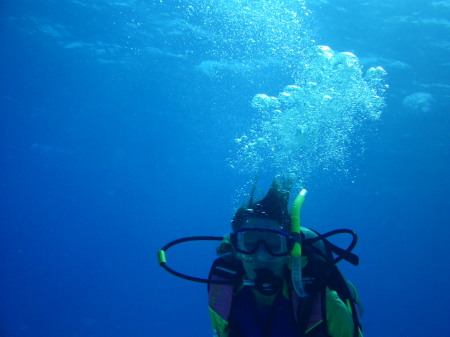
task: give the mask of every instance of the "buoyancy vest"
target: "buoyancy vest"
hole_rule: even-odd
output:
[[[238,280],[243,278],[244,274],[242,267],[237,260],[227,262],[225,258],[218,258],[211,269],[210,280],[234,280],[236,284],[210,284],[209,289],[209,307],[214,335],[218,337],[239,337],[243,336],[262,337],[275,337],[279,336],[292,337],[304,336],[306,332],[311,336],[329,336],[325,334],[309,334],[324,321],[324,311],[321,291],[317,292],[306,300],[299,298],[293,290],[289,291],[285,285],[282,293],[278,294],[272,307],[269,311],[263,312],[257,309],[254,303],[250,287],[240,286]],[[299,316],[303,317],[308,314],[308,320],[299,320]],[[298,329],[305,329],[302,334]]]
[[[243,336],[262,337],[300,337],[304,336],[317,337],[329,337],[327,319],[327,297],[329,289],[325,282],[315,283],[314,287],[310,287],[310,296],[301,299],[286,282],[282,293],[279,293],[274,303],[275,309],[265,313],[258,312],[252,298],[250,288],[242,285],[244,274],[243,266],[240,261],[230,256],[224,256],[215,260],[211,269],[209,279],[227,281],[231,284],[210,284],[208,288],[209,298],[209,308],[213,330],[213,336],[218,337],[239,337]],[[360,326],[358,309],[354,302],[347,301],[348,308],[352,313],[355,326],[354,336],[360,335],[359,330]],[[266,329],[262,329],[261,314],[266,314]],[[333,277],[341,278],[345,282],[336,266]]]

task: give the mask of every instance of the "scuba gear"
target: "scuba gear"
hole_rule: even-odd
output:
[[[284,289],[277,292],[291,299],[298,330],[298,336],[309,335],[329,336],[327,332],[328,322],[327,307],[332,306],[331,310],[337,306],[341,312],[344,306],[348,312],[348,317],[353,323],[353,336],[359,336],[361,328],[359,302],[354,286],[345,279],[335,264],[343,259],[355,265],[359,262],[357,256],[350,252],[356,246],[357,236],[353,231],[345,229],[336,230],[322,235],[302,226],[300,235],[302,239],[302,258],[305,262],[302,269],[302,285],[307,296],[303,297],[299,296],[293,287],[289,274],[292,270],[286,269],[287,274],[283,285],[279,285]],[[230,312],[232,307],[233,299],[249,286],[256,288],[256,282],[242,281],[245,276],[242,262],[231,255],[224,255],[215,260],[211,269],[209,278],[212,282],[230,280],[229,285],[212,283],[208,286],[209,296],[209,306],[213,327],[218,331],[224,332],[230,321]],[[343,249],[336,246],[326,238],[338,234],[351,234],[352,240],[347,249]],[[341,319],[337,318],[333,323],[334,328],[339,326]],[[260,274],[260,280],[263,280],[264,272]],[[274,284],[270,284],[268,288],[273,288]],[[261,294],[265,293],[257,289]],[[223,336],[219,332],[217,336]],[[237,281],[241,278],[241,282]]]
[[[290,293],[294,312],[297,318],[299,336],[314,330],[314,336],[326,330],[327,320],[326,310],[328,303],[326,294],[331,290],[336,292],[342,302],[344,302],[352,316],[354,327],[354,337],[358,336],[361,328],[359,302],[354,286],[343,277],[335,264],[343,259],[355,265],[359,262],[358,257],[351,252],[357,241],[357,236],[353,231],[346,229],[339,229],[324,234],[320,234],[302,226],[300,234],[302,241],[302,256],[307,262],[302,269],[302,284],[305,291],[309,296],[301,298],[293,289]],[[209,298],[209,307],[213,328],[218,331],[217,336],[222,336],[219,331],[224,331],[228,325],[229,317],[235,293],[244,288],[254,288],[262,294],[268,295],[278,293],[285,293],[285,287],[289,287],[289,283],[283,285],[283,281],[263,269],[257,269],[257,277],[253,281],[245,280],[245,273],[242,262],[234,257],[232,253],[225,254],[215,260],[207,279],[186,275],[176,271],[167,266],[166,250],[175,245],[191,241],[222,241],[222,244],[231,245],[226,238],[211,236],[195,236],[175,240],[165,245],[158,253],[158,260],[160,265],[169,272],[178,277],[188,280],[208,284]],[[343,233],[352,235],[352,241],[346,249],[339,248],[326,239],[332,236]],[[289,282],[289,277],[284,279]]]
[[[273,229],[267,228],[241,228],[230,234],[231,243],[237,252],[245,254],[254,254],[262,244],[272,256],[285,256],[289,254],[293,244],[293,239],[287,233]]]
[[[353,337],[359,336],[360,326],[358,300],[353,287],[343,277],[335,264],[343,259],[357,266],[359,258],[351,252],[356,245],[357,237],[353,230],[341,229],[322,234],[300,226],[300,211],[306,195],[306,190],[302,190],[295,200],[289,217],[287,204],[289,197],[287,190],[279,190],[279,185],[275,180],[270,190],[261,201],[249,205],[238,210],[233,218],[232,224],[234,232],[224,237],[202,236],[183,238],[166,244],[158,253],[159,264],[168,271],[176,276],[189,280],[208,284],[209,306],[213,328],[217,332],[216,336],[228,336],[229,330],[233,331],[235,322],[232,313],[238,312],[246,314],[246,310],[234,310],[231,305],[242,305],[242,294],[252,294],[252,288],[263,295],[274,295],[278,299],[283,297],[286,311],[294,315],[284,315],[295,318],[296,337],[307,335],[334,336],[328,329],[328,310],[336,310],[345,314],[348,320],[342,320],[345,331],[354,327]],[[221,256],[214,261],[207,279],[182,274],[168,267],[165,251],[174,245],[196,240],[222,240],[218,250]],[[343,249],[332,244],[328,238],[337,234],[350,234],[353,238],[347,248]],[[274,220],[278,225],[262,225],[261,220]],[[330,321],[330,326],[341,320],[338,315],[331,315],[336,320]],[[252,295],[249,306],[255,306]],[[261,255],[268,260],[257,261]],[[247,316],[243,316],[241,322],[246,322]]]

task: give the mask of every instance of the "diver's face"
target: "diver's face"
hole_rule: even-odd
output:
[[[282,277],[285,265],[289,262],[289,255],[283,256],[273,256],[267,248],[266,244],[258,244],[257,249],[252,254],[236,253],[236,255],[242,262],[248,278],[253,280],[256,276],[256,269],[271,269],[276,276]],[[255,228],[279,230],[281,229],[280,223],[274,220],[257,218],[249,218],[242,227],[249,228]]]

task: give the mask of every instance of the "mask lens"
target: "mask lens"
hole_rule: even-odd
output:
[[[259,240],[258,233],[254,231],[242,231],[237,233],[237,246],[238,250],[244,253],[249,254],[250,254],[256,251],[259,243]]]
[[[286,243],[285,237],[284,237],[280,234],[279,234],[267,232],[266,233],[262,233],[263,238],[263,242],[265,242],[266,246],[266,247],[272,255],[276,255],[283,254],[285,251],[285,246],[286,248],[285,241]]]

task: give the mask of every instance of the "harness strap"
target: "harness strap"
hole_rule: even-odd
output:
[[[297,336],[304,336],[308,334],[312,331],[318,326],[325,321],[324,311],[324,302],[325,298],[324,295],[324,291],[314,292],[311,296],[305,298],[301,298],[293,294],[294,313],[296,317],[297,325]]]

